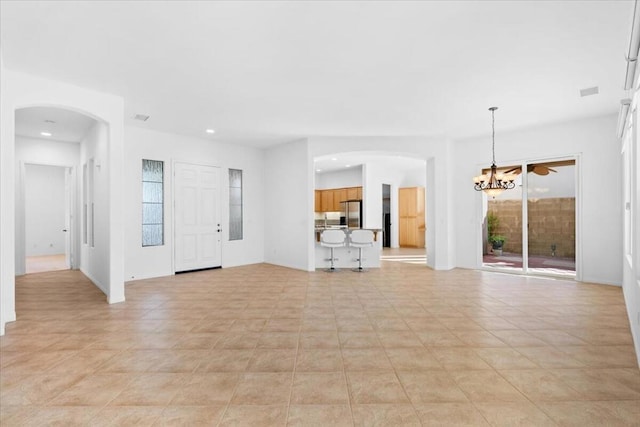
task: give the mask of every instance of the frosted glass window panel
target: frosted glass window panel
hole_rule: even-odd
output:
[[[143,240],[143,246],[158,246],[163,245],[163,225],[159,224],[151,224],[142,226]]]
[[[83,218],[82,226],[83,240],[83,244],[88,244],[88,193],[89,195],[88,188],[88,180],[87,169],[88,167],[86,163],[83,166]]]
[[[242,186],[242,170],[230,169],[229,172],[229,187],[232,188],[241,188]]]
[[[242,206],[230,206],[230,217],[232,220],[241,221],[242,219]]]
[[[242,221],[243,220],[231,220],[229,224],[230,241],[231,240],[240,240],[242,239],[243,231],[242,226],[243,228]],[[231,236],[241,236],[238,238],[234,238],[236,239],[231,238]]]
[[[235,206],[241,206],[242,204],[242,188],[231,188],[229,189],[230,199],[230,205]]]
[[[229,169],[229,240],[243,240],[243,195],[242,170],[233,169]]]
[[[158,246],[164,244],[164,214],[163,216],[164,187],[163,183],[164,179],[164,161],[142,159],[142,246]]]
[[[154,182],[163,182],[163,162],[159,161],[149,160],[143,159],[143,181]]]
[[[158,204],[144,203],[143,206],[143,224],[156,224],[163,225],[163,208],[162,204]]]
[[[154,182],[143,182],[143,203],[161,203],[163,200],[163,184]]]

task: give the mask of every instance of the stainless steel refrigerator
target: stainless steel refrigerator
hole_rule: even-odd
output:
[[[346,225],[349,229],[353,229],[362,228],[362,200],[350,200],[348,201],[341,202],[341,225]]]

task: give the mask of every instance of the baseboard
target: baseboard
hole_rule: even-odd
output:
[[[584,277],[584,275],[580,281],[582,283],[591,284],[595,284],[613,286],[622,287],[622,283],[618,283],[609,281],[607,280],[596,278],[592,278]]]
[[[97,280],[90,274],[82,268],[80,268],[80,271],[99,289],[109,298],[109,293],[101,283]]]
[[[108,297],[107,300],[109,304],[113,304],[125,302],[125,298],[121,298],[113,299],[110,297]]]
[[[5,334],[5,327],[6,323],[14,322],[17,319],[15,311],[9,311],[9,316],[5,319],[0,320],[0,336],[6,335]]]

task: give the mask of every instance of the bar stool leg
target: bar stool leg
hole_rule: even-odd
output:
[[[332,273],[337,271],[337,270],[334,265],[334,259],[335,261],[334,254],[334,248],[332,247],[330,247],[330,268],[325,270],[326,272],[330,272]]]
[[[364,268],[362,266],[362,247],[359,247],[358,266],[358,268],[357,269],[353,269],[352,271],[357,272],[365,272]]]

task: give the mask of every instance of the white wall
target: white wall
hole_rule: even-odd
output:
[[[26,239],[26,256],[37,256],[61,254],[65,254],[65,236],[63,230],[65,226],[65,167],[27,164],[25,174],[25,217]]]
[[[11,83],[3,61],[2,49],[0,45],[0,179],[0,310],[0,335],[4,335],[6,323],[16,320],[15,305],[15,187],[15,155],[14,132],[15,125],[14,118],[14,102],[9,94]]]
[[[615,138],[616,116],[606,116],[512,132],[499,133],[499,141],[505,141],[496,145],[497,165],[517,164],[526,160],[542,160],[579,154],[579,165],[581,177],[578,183],[579,199],[577,203],[578,216],[577,265],[582,275],[579,279],[589,282],[620,285],[622,280],[620,267],[622,236],[620,197],[620,184],[619,145]],[[480,208],[483,195],[473,189],[472,177],[479,173],[481,168],[487,167],[491,159],[490,140],[486,137],[455,142],[454,147],[456,172],[453,177],[456,192],[451,194],[455,205],[455,232],[457,240],[457,254],[458,266],[465,268],[476,268],[480,267],[482,217]]]
[[[264,154],[262,150],[214,141],[148,130],[137,127],[129,126],[124,129],[127,148],[125,168],[125,227],[126,231],[125,248],[125,276],[128,280],[173,275],[173,214],[172,210],[173,190],[173,162],[183,162],[209,165],[221,168],[221,193],[223,234],[222,243],[222,266],[227,267],[264,262]],[[163,246],[142,247],[142,169],[142,159],[158,160],[164,162],[165,183],[164,197],[165,242]],[[229,209],[228,168],[243,170],[243,240],[229,241],[228,225]]]
[[[351,187],[358,187],[363,185],[363,169],[362,165],[358,165],[346,169],[340,170],[317,173],[315,175],[315,189],[329,189]]]
[[[633,127],[626,127],[625,134],[622,140],[620,170],[626,171],[622,189],[628,192],[622,200],[623,222],[623,236],[629,239],[623,246],[622,263],[622,278],[623,291],[632,335],[634,340],[636,355],[640,366],[640,170],[640,145],[638,141],[638,114],[637,110],[640,99],[639,87],[636,86],[634,94],[630,116]],[[629,162],[625,165],[621,162]]]
[[[88,170],[93,164],[93,182],[88,180],[88,189],[82,191],[90,198],[87,208],[88,236],[87,243],[81,243],[81,258],[80,269],[88,277],[106,294],[109,295],[109,260],[111,256],[110,247],[110,219],[108,207],[109,203],[109,167],[108,144],[108,126],[102,122],[96,122],[88,131],[80,145],[80,179],[83,183],[84,164],[87,164],[87,175],[92,173]],[[82,217],[80,223],[82,229],[84,220]]]
[[[313,270],[315,265],[314,209],[313,162],[309,152],[309,144],[307,140],[301,140],[274,146],[265,151],[265,205],[264,252],[265,262],[298,269]]]
[[[26,250],[25,243],[26,239],[24,186],[25,164],[51,165],[71,168],[73,184],[73,192],[80,188],[77,182],[77,167],[79,163],[80,144],[17,136],[15,138],[16,181],[15,193],[16,197],[15,214],[15,275],[21,275],[25,273],[25,258]],[[78,267],[80,258],[79,215],[76,195],[72,193],[72,220],[69,232],[71,236],[72,252],[76,258],[73,263]]]
[[[109,256],[107,268],[109,272],[107,298],[110,303],[124,301],[123,214],[121,190],[123,186],[123,98],[56,81],[9,70],[5,68],[0,56],[0,89],[2,93],[0,100],[0,198],[2,202],[0,206],[0,294],[0,334],[4,334],[5,322],[15,321],[15,184],[15,109],[33,106],[45,106],[67,108],[104,121],[109,126],[108,163],[110,170],[105,171],[108,176],[107,196],[108,202],[107,210],[109,219]]]
[[[423,162],[424,164],[414,167],[414,168],[402,170],[403,176],[402,180],[399,185],[402,187],[426,187],[426,162]]]

